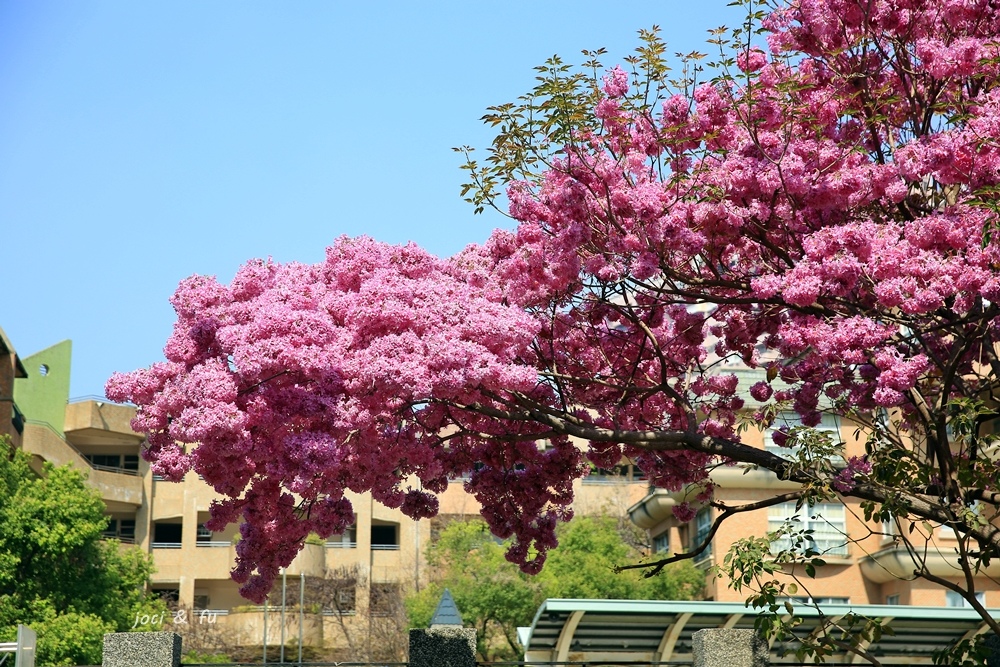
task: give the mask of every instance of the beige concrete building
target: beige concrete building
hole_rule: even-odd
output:
[[[0,339],[9,356],[0,358],[2,368],[19,377],[14,393],[26,414],[21,445],[33,458],[33,467],[40,472],[43,460],[82,469],[105,501],[110,521],[106,535],[151,554],[156,570],[152,578],[152,587],[193,614],[188,623],[210,623],[229,632],[228,641],[259,647],[264,641],[266,613],[268,646],[281,642],[281,581],[264,609],[243,600],[229,574],[234,564],[238,527],[233,524],[221,533],[205,529],[211,503],[219,497],[195,472],[177,484],[155,477],[139,454],[144,438],[129,427],[135,407],[114,404],[96,397],[69,400],[70,344],[68,340],[17,363],[5,339]],[[299,634],[298,606],[301,587],[306,589],[302,628],[303,643],[308,646],[343,646],[370,632],[372,617],[387,617],[396,612],[402,593],[428,583],[424,551],[441,521],[478,515],[479,505],[463,488],[463,480],[455,480],[441,498],[441,513],[436,520],[413,521],[400,512],[373,502],[369,495],[351,495],[357,523],[341,536],[310,540],[286,571],[286,611],[284,627],[286,643],[297,641]],[[646,483],[625,466],[613,471],[598,471],[578,483],[576,510],[586,514],[612,513],[620,516],[646,493]],[[43,373],[26,374],[23,367],[43,369]]]
[[[0,433],[8,433],[31,457],[38,472],[44,461],[81,469],[106,502],[109,524],[106,535],[151,554],[156,568],[152,588],[229,632],[229,640],[247,645],[262,645],[281,642],[280,588],[276,588],[266,609],[247,604],[228,575],[235,559],[236,525],[215,534],[204,527],[215,492],[193,472],[178,484],[156,478],[139,454],[144,439],[129,427],[135,409],[93,397],[68,400],[71,345],[67,340],[21,361],[9,340],[0,331]],[[371,631],[371,618],[391,616],[402,592],[427,584],[425,549],[443,521],[478,515],[478,504],[464,489],[462,480],[455,480],[442,496],[439,519],[416,522],[361,495],[351,496],[357,519],[353,527],[338,537],[310,540],[286,572],[285,640],[296,641],[299,635],[299,589],[306,588],[301,630],[305,646],[342,646]],[[819,505],[798,512],[803,527],[815,530],[816,545],[828,563],[799,595],[830,603],[961,606],[962,600],[937,586],[907,576],[913,570],[904,548],[893,540],[891,527],[865,523],[855,503]],[[671,508],[688,497],[651,487],[628,465],[615,470],[597,471],[577,484],[577,513],[626,515],[648,532],[653,551],[685,551],[700,543],[715,516],[713,508],[703,507],[691,523],[678,523]],[[723,523],[712,544],[696,562],[704,568],[721,562],[731,543],[749,535],[766,535],[796,511],[790,503],[743,515]],[[721,467],[712,474],[717,499],[730,505],[758,500],[795,487],[765,471]],[[946,529],[937,529],[929,545],[929,566],[935,574],[958,579],[948,556],[956,542]],[[822,425],[846,443],[847,456],[864,452],[856,426],[829,417]],[[709,580],[706,598],[719,601],[742,601],[746,595],[728,588],[726,580]],[[980,592],[987,606],[1000,607],[1000,586],[980,576]],[[771,433],[750,430],[745,435],[746,444],[773,449]],[[745,388],[760,378],[752,370],[736,369]]]
[[[731,545],[741,538],[764,535],[779,528],[788,517],[798,516],[797,526],[814,531],[815,546],[828,565],[818,568],[815,579],[793,570],[805,584],[795,596],[830,603],[942,606],[966,606],[966,602],[958,595],[925,580],[912,578],[913,563],[904,545],[893,537],[899,526],[867,523],[857,501],[823,503],[797,510],[792,502],[733,516],[723,522],[711,544],[694,562],[705,569],[722,562]],[[689,500],[690,492],[671,493],[661,489],[649,489],[646,495],[628,510],[632,521],[648,532],[655,551],[680,553],[693,550],[702,543],[718,514],[717,508],[701,507],[693,521],[679,523],[671,510],[677,504]],[[716,469],[710,479],[716,486],[715,499],[731,506],[762,500],[798,488],[795,484],[781,481],[770,471],[729,466]],[[959,583],[963,575],[948,555],[955,553],[957,543],[951,529],[937,527],[927,539],[927,565],[931,573]],[[846,457],[864,455],[864,439],[855,423],[826,414],[818,429],[828,431],[845,445]],[[1000,564],[995,562],[975,580],[979,598],[989,607],[1000,607]],[[726,579],[709,579],[706,594],[707,599],[728,602],[745,601],[747,594],[730,588]],[[744,435],[744,443],[786,456],[792,453],[775,445],[771,438],[773,430],[749,429]],[[763,372],[740,368],[725,371],[739,374],[741,390],[763,378]],[[790,414],[778,419],[777,426],[783,421],[797,426],[797,416]],[[909,538],[917,540],[924,528],[921,524]],[[777,549],[790,546],[778,542]]]

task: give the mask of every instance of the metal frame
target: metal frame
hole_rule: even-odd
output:
[[[523,629],[518,633],[525,638],[525,662],[572,661],[688,662],[691,658],[693,632],[707,628],[753,628],[758,613],[741,603],[656,601],[548,599],[539,609],[530,628]],[[831,604],[820,606],[825,618],[836,618],[850,612],[884,620],[895,634],[886,635],[866,648],[881,659],[930,664],[933,651],[942,648],[952,641],[982,633],[984,629],[983,619],[973,609],[892,605],[858,605]],[[821,613],[815,608],[797,604],[795,614],[803,619],[802,629],[806,634],[818,630]],[[776,643],[771,648],[773,664],[784,662],[779,653],[795,646]],[[854,655],[832,656],[833,661],[852,662]],[[1000,617],[999,609],[990,611]]]

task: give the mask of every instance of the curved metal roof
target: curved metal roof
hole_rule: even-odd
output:
[[[681,664],[692,662],[692,633],[705,628],[753,628],[757,612],[741,603],[609,600],[549,599],[542,604],[525,636],[525,661],[532,662],[606,661]],[[973,609],[907,606],[823,604],[820,609],[828,617],[841,616],[849,612],[886,620],[894,634],[886,635],[868,648],[874,655],[888,660],[918,664],[932,663],[932,653],[953,641],[985,632],[988,627]],[[817,628],[820,613],[814,608],[798,604],[794,612],[804,620],[799,629],[806,635]],[[784,650],[796,648],[793,644],[771,646],[772,663],[792,662],[794,657],[780,658]],[[861,662],[849,654],[831,658],[832,662]],[[999,609],[990,611],[1000,617]]]

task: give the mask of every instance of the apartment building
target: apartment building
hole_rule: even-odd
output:
[[[14,384],[16,379],[27,378],[27,371],[13,346],[4,331],[0,328],[0,436],[9,436],[15,448],[20,446],[24,425],[24,417],[14,399]]]
[[[709,548],[700,554],[695,562],[705,569],[722,562],[732,543],[748,536],[762,536],[782,526],[788,518],[797,517],[796,526],[813,532],[815,550],[822,552],[827,565],[817,569],[815,579],[793,570],[806,584],[796,596],[830,604],[911,605],[965,607],[966,603],[962,597],[937,585],[912,577],[913,563],[905,547],[891,537],[898,526],[867,523],[857,502],[816,504],[796,510],[793,501],[732,517],[722,523]],[[692,521],[682,524],[673,515],[673,506],[689,500],[686,490],[674,493],[651,487],[643,498],[629,509],[630,520],[647,531],[656,552],[688,552],[704,541],[719,511],[706,505],[700,508]],[[717,468],[710,476],[716,486],[715,499],[732,506],[771,498],[779,492],[795,490],[798,485],[782,481],[769,471],[730,466]],[[962,575],[949,557],[958,545],[950,528],[937,527],[927,545],[927,564],[931,573],[959,583]],[[827,414],[819,426],[844,443],[846,457],[864,455],[864,437],[855,423]],[[979,597],[988,607],[1000,607],[1000,564],[994,563],[975,579]],[[722,602],[743,602],[747,593],[733,590],[724,579],[709,579],[705,597]],[[745,443],[788,457],[792,452],[777,446],[772,438],[773,430],[749,429],[743,436]],[[738,375],[740,392],[751,405],[748,388],[764,378],[763,371],[741,368],[727,368]],[[791,413],[776,421],[798,426],[797,416]],[[786,537],[785,543],[775,543],[776,551],[791,546]]]
[[[41,472],[43,460],[82,469],[105,501],[110,522],[105,535],[151,553],[156,570],[152,577],[153,589],[193,611],[198,622],[210,622],[229,631],[229,641],[245,645],[276,644],[298,640],[300,630],[298,610],[301,589],[306,589],[301,631],[304,646],[339,646],[348,642],[350,633],[364,634],[372,616],[389,616],[404,591],[428,583],[425,548],[442,522],[478,515],[479,505],[464,489],[462,480],[455,480],[441,498],[441,514],[434,520],[415,521],[373,501],[370,495],[351,494],[357,523],[343,534],[326,540],[310,539],[290,566],[272,594],[266,609],[248,604],[228,575],[234,563],[238,529],[234,524],[219,533],[206,529],[210,505],[219,496],[193,471],[180,483],[167,482],[153,475],[139,454],[144,438],[131,430],[132,406],[114,404],[99,397],[69,398],[72,345],[68,340],[25,358],[23,364],[11,362],[12,347],[2,338],[8,357],[2,357],[3,370],[17,369],[13,395],[24,414],[22,448],[32,455],[33,467]],[[621,516],[645,494],[646,484],[627,465],[615,470],[598,470],[578,484],[576,510],[583,514],[613,513]],[[281,616],[282,583],[287,603],[282,633]]]

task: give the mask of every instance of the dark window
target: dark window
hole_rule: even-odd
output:
[[[332,600],[333,608],[324,608],[324,611],[340,614],[353,614],[356,610],[356,590],[354,580],[346,580],[339,583]]]
[[[391,614],[398,608],[401,603],[400,589],[398,584],[390,583],[375,583],[371,585],[370,594],[370,611],[372,615],[387,615]]]
[[[398,546],[397,529],[397,525],[372,525],[371,530],[371,543],[373,547],[380,546]]]
[[[124,542],[129,543],[134,542],[135,534],[135,519],[123,519],[109,518],[108,527],[102,533],[102,537],[111,539],[116,538]]]
[[[88,455],[86,457],[92,465],[96,465],[110,467],[120,467],[120,456],[116,455],[98,454],[94,454]]]
[[[182,524],[154,524],[154,536],[153,541],[156,543],[180,543],[182,540]]]
[[[135,519],[123,519],[118,523],[120,523],[118,536],[123,540],[129,540],[134,541],[135,537]]]
[[[169,604],[176,604],[179,600],[179,589],[175,588],[154,588],[152,592]]]
[[[127,470],[137,471],[138,469],[139,455],[125,455],[123,458],[123,462],[122,467]]]

